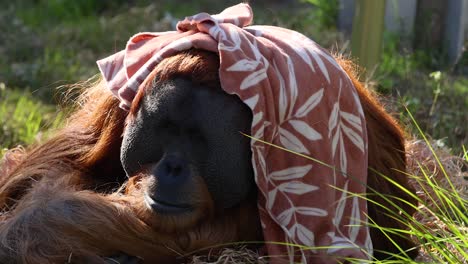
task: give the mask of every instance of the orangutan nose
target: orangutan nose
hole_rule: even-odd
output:
[[[178,155],[165,155],[157,164],[154,168],[152,173],[155,178],[155,183],[154,188],[150,191],[149,196],[153,200],[151,206],[153,209],[160,213],[173,213],[184,212],[191,209],[190,195],[193,191],[194,186],[189,164],[188,160]]]
[[[174,156],[169,156],[162,160],[158,165],[156,171],[156,175],[160,176],[160,181],[167,180],[169,184],[178,180],[184,180],[182,179],[177,179],[186,177],[190,174],[189,171],[187,162],[181,158]]]

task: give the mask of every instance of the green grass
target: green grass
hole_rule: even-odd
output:
[[[408,174],[413,180],[414,185],[417,191],[417,195],[412,196],[418,200],[417,215],[418,219],[413,218],[413,216],[399,214],[388,210],[388,216],[400,221],[406,223],[409,228],[409,232],[419,243],[424,257],[415,261],[403,257],[399,260],[405,263],[417,263],[422,260],[437,263],[465,263],[468,258],[468,201],[465,193],[459,189],[461,187],[454,184],[454,175],[450,175],[441,160],[437,151],[433,148],[431,143],[408,109],[406,109],[408,115],[429,149],[431,157],[420,157],[421,160],[417,161],[419,174]],[[389,233],[395,232],[404,234],[409,233],[403,230],[392,230],[379,228],[382,230]],[[435,169],[429,169],[427,166],[427,159],[434,161],[436,165]],[[395,184],[392,180],[382,175],[388,181]],[[396,263],[391,261],[383,261],[380,263]],[[465,162],[468,162],[468,158],[465,154]],[[402,186],[397,186],[407,192]]]
[[[468,145],[468,131],[466,110],[468,109],[468,76],[462,72],[468,70],[468,64],[463,65],[464,60],[460,60],[457,65],[445,65],[444,61],[430,53],[420,50],[413,50],[407,42],[400,41],[400,37],[387,33],[384,38],[384,48],[381,63],[374,73],[371,81],[378,92],[389,98],[394,98],[390,105],[390,110],[399,114],[401,122],[406,125],[410,133],[419,134],[404,108],[406,107],[414,114],[422,129],[434,139],[439,139],[441,143],[451,148],[454,154],[462,153],[461,145]]]
[[[12,148],[18,145],[27,145],[39,141],[46,136],[48,129],[55,128],[59,126],[63,118],[62,114],[57,112],[55,106],[51,105],[47,105],[35,99],[31,93],[6,87],[4,83],[0,83],[0,119],[5,121],[1,123],[0,132],[0,150]]]

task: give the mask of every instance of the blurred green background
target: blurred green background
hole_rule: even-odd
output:
[[[110,0],[19,0],[1,4],[0,17],[0,149],[11,148],[19,144],[29,144],[47,136],[48,131],[61,125],[69,103],[60,103],[65,95],[69,95],[67,85],[86,80],[96,75],[98,71],[95,61],[124,48],[126,41],[135,33],[142,31],[158,31],[173,30],[178,19],[200,12],[217,13],[239,1],[200,0],[195,3],[186,1]],[[460,153],[463,145],[468,145],[468,58],[466,54],[454,65],[447,65],[441,53],[425,49],[414,49],[410,43],[411,36],[383,32],[383,48],[379,66],[366,81],[370,88],[380,92],[388,108],[407,126],[410,133],[414,131],[405,111],[405,106],[414,114],[425,132],[441,144],[450,147],[455,155]],[[255,24],[267,24],[287,27],[303,33],[334,53],[348,54],[350,49],[350,36],[337,30],[336,24],[339,6],[337,0],[279,1],[265,1],[252,1]]]

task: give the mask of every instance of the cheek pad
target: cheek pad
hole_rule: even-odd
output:
[[[249,152],[244,150],[239,143],[230,138],[223,140],[224,144],[210,149],[206,162],[201,175],[204,180],[217,207],[224,208],[230,208],[238,204],[246,198],[254,185],[254,179],[253,170],[251,164]]]

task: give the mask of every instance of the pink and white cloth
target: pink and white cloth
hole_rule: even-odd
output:
[[[367,142],[366,125],[362,108],[352,81],[329,53],[300,33],[282,28],[270,26],[248,26],[253,20],[252,9],[245,3],[228,8],[216,16],[202,13],[186,18],[177,24],[177,31],[154,33],[139,33],[132,37],[127,44],[126,49],[99,61],[98,66],[110,90],[120,99],[122,108],[128,109],[141,84],[157,64],[162,60],[181,51],[193,48],[216,52],[220,58],[219,74],[222,88],[228,93],[238,95],[253,112],[251,134],[256,140],[251,140],[252,160],[259,193],[258,204],[266,247],[267,255],[272,257],[271,263],[290,263],[299,261],[303,263],[335,263],[346,258],[369,259],[372,253],[372,244],[366,224],[367,203],[351,193],[363,194],[366,190],[367,168]],[[316,159],[314,161],[283,149],[292,151]],[[260,142],[268,142],[284,149]]]

